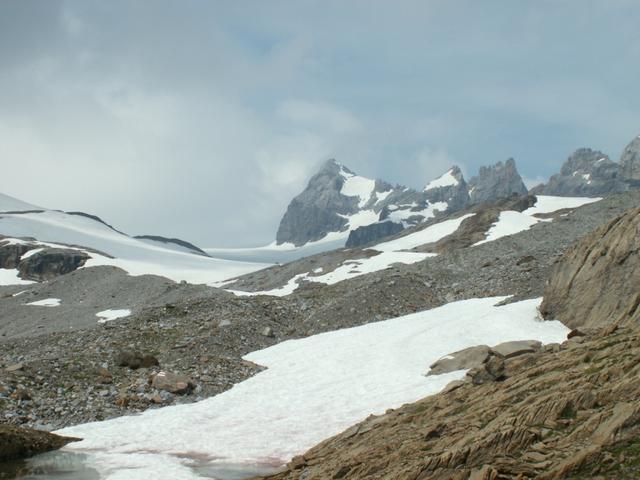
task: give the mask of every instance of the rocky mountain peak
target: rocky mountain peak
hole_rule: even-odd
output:
[[[541,187],[534,193],[563,196],[593,196],[625,191],[629,189],[629,186],[620,173],[620,166],[609,159],[607,155],[599,151],[588,148],[579,148],[563,163],[560,173],[552,176],[547,185]]]
[[[622,153],[620,161],[620,167],[622,176],[626,179],[634,181],[640,181],[640,136],[636,136],[627,146]]]
[[[469,196],[472,204],[483,203],[492,203],[499,199],[506,198],[514,194],[523,195],[527,194],[527,189],[517,169],[514,158],[510,158],[505,162],[500,161],[491,166],[484,166],[480,168],[478,175],[472,178],[469,182],[470,187]]]

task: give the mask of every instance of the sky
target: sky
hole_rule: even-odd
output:
[[[457,163],[468,179],[481,167],[514,156],[521,174],[531,184],[547,179],[577,147],[599,148],[617,161],[624,146],[640,131],[640,10],[637,0],[497,0],[291,1],[137,0],[120,1],[0,0],[0,192],[46,207],[90,212],[129,234],[155,234],[186,239],[202,247],[255,246],[271,243],[285,208],[323,161],[332,157],[361,175],[419,188]]]

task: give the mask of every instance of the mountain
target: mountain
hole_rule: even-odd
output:
[[[334,160],[325,161],[320,171],[313,176],[304,191],[293,199],[280,223],[276,237],[277,245],[292,244],[297,247],[317,242],[346,241],[343,245],[354,247],[397,233],[406,228],[417,225],[439,215],[459,211],[474,203],[489,202],[515,194],[527,194],[514,163],[511,159],[504,164],[500,162],[494,166],[482,169],[474,181],[476,194],[473,200],[470,196],[470,191],[475,191],[466,182],[459,168],[455,165],[442,175],[430,182],[420,191],[398,185],[394,186],[381,180],[374,180],[359,176]]]
[[[469,194],[471,204],[486,203],[492,203],[500,199],[507,198],[512,195],[526,195],[528,191],[517,170],[515,162],[513,158],[509,158],[506,162],[499,162],[492,166],[484,166],[480,168],[478,176],[472,178],[469,182],[470,189]]]
[[[552,176],[547,184],[535,187],[531,192],[547,195],[574,196],[587,196],[604,195],[623,192],[633,188],[640,188],[640,137],[635,137],[624,150],[618,164],[602,152],[588,148],[577,149],[563,164],[559,173]]]

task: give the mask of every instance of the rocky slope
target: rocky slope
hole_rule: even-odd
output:
[[[547,291],[554,296],[559,285],[570,297],[565,306],[569,312],[558,311],[558,318],[574,318],[569,306],[592,301],[594,290],[605,307],[579,322],[584,331],[573,331],[562,345],[550,345],[541,350],[534,345],[507,350],[499,347],[455,354],[439,363],[471,360],[482,365],[467,372],[468,382],[454,382],[441,393],[378,417],[372,417],[315,447],[300,457],[294,458],[285,471],[269,478],[273,480],[342,478],[347,479],[474,479],[632,479],[640,476],[640,406],[637,402],[640,386],[636,380],[640,372],[640,332],[637,288],[615,288],[627,283],[629,270],[637,263],[638,241],[638,210],[634,209],[588,236],[564,256],[555,269]],[[597,290],[603,281],[614,288]],[[545,305],[556,305],[558,301],[545,298]],[[603,328],[585,330],[596,323]],[[436,363],[434,369],[452,367]]]
[[[419,224],[439,214],[457,212],[474,203],[489,202],[515,194],[525,194],[526,190],[518,173],[514,161],[511,159],[505,163],[500,162],[494,166],[481,169],[480,174],[474,178],[474,187],[468,186],[459,168],[454,166],[438,178],[428,183],[421,192],[401,186],[394,186],[379,180],[372,180],[359,176],[333,160],[327,161],[318,173],[312,177],[304,191],[293,199],[280,223],[276,238],[278,244],[289,243],[299,246],[315,241],[342,238],[348,247],[358,246],[397,232],[402,229]],[[470,198],[469,191],[475,191],[474,198]]]

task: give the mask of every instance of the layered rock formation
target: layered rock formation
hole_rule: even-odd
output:
[[[480,168],[478,176],[472,178],[469,182],[470,189],[469,194],[471,204],[484,203],[492,203],[500,199],[503,199],[513,195],[527,195],[527,189],[518,173],[514,159],[510,158],[505,162],[499,162],[492,166]]]
[[[558,319],[571,328],[604,326],[613,322],[624,324],[639,324],[640,317],[640,208],[636,208],[615,219],[590,234],[582,241],[570,248],[554,269],[545,291],[545,297],[540,309],[545,318]]]

